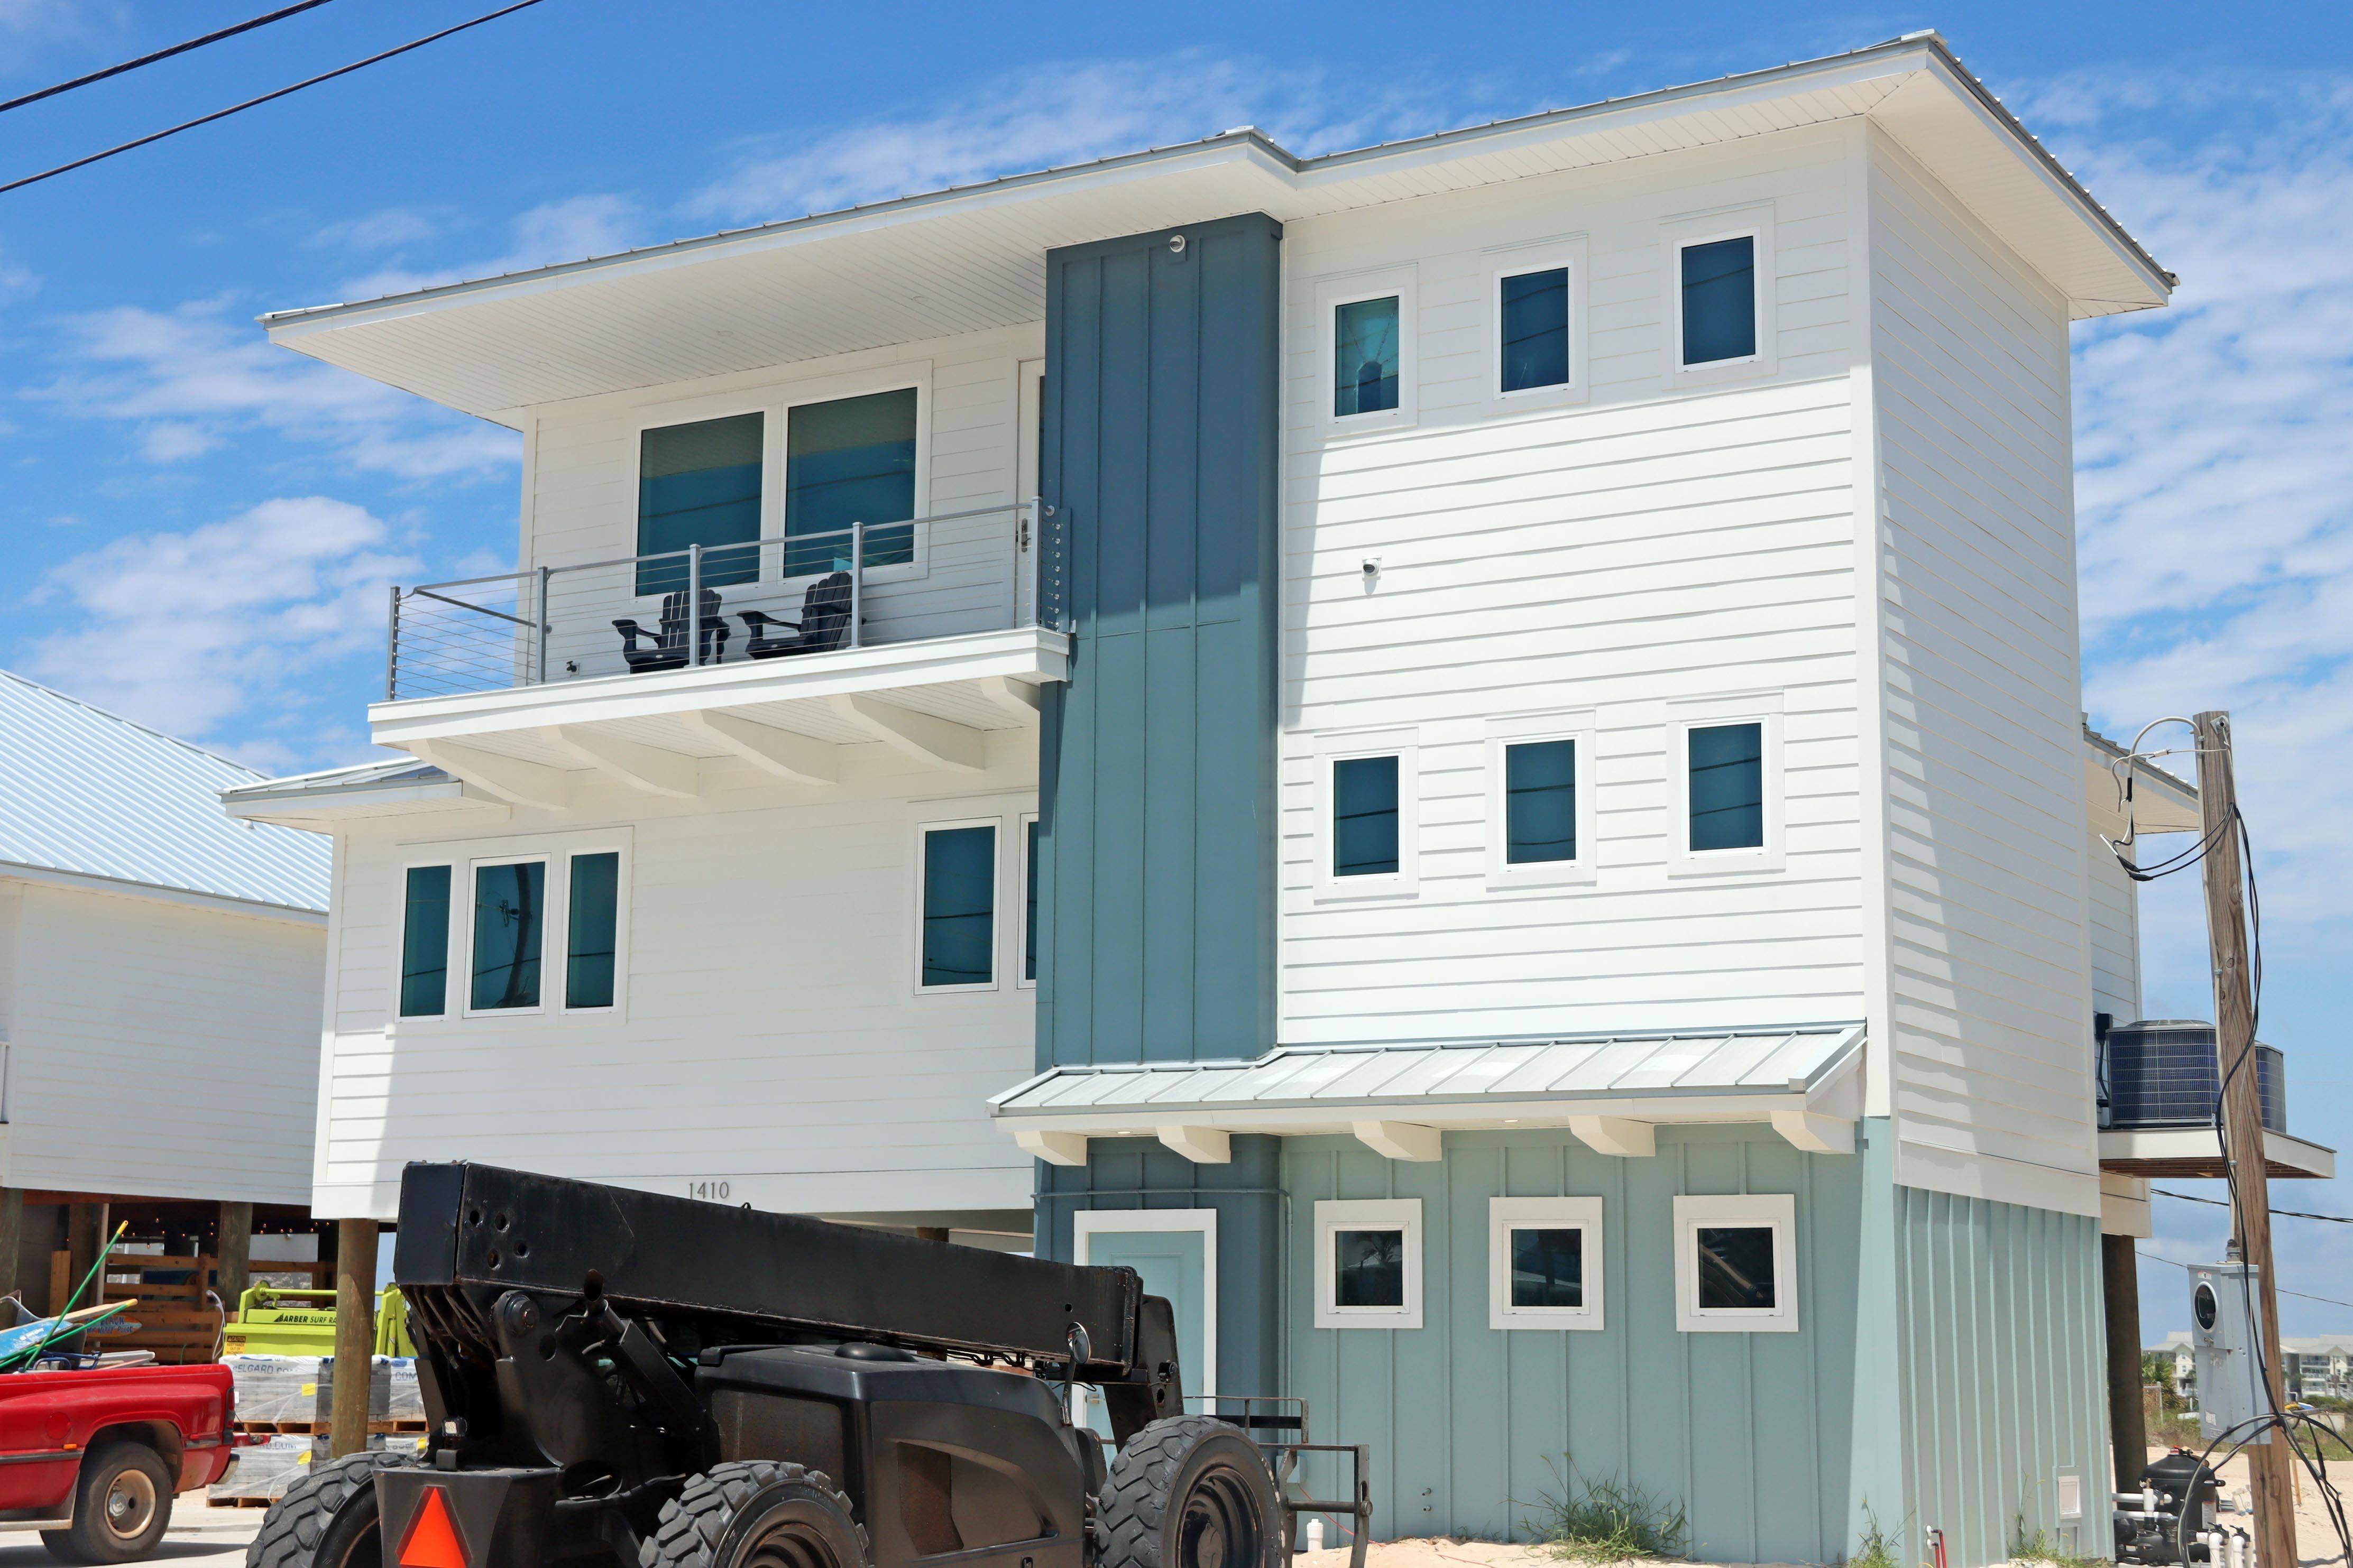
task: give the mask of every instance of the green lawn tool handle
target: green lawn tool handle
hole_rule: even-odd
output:
[[[33,1347],[29,1354],[20,1354],[9,1365],[36,1364],[51,1343],[60,1337],[58,1331],[64,1327],[66,1315],[74,1310],[75,1304],[105,1268],[112,1248],[127,1232],[129,1223],[125,1220],[118,1225],[116,1231],[99,1250],[99,1255],[90,1270],[65,1304],[54,1312],[51,1331]]]

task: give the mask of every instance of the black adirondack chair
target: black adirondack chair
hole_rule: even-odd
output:
[[[750,658],[764,658],[803,653],[829,651],[847,645],[851,614],[851,579],[848,572],[836,572],[816,582],[806,592],[799,622],[786,622],[761,611],[739,612],[751,636],[744,649]]]
[[[668,593],[662,598],[657,633],[649,633],[632,618],[616,618],[612,624],[624,638],[623,658],[631,673],[642,673],[685,668],[691,656],[687,591]],[[704,663],[718,663],[732,630],[720,615],[721,596],[715,588],[701,589],[700,631]],[[651,646],[640,647],[641,640]]]

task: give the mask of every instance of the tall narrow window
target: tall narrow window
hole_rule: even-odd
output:
[[[1568,319],[1569,299],[1568,274],[1565,268],[1503,278],[1500,286],[1502,390],[1506,393],[1564,385],[1570,381]]]
[[[1687,731],[1690,851],[1694,852],[1762,847],[1765,842],[1761,723],[1751,722],[1715,726],[1694,726]]]
[[[1757,352],[1755,237],[1742,237],[1682,247],[1680,253],[1682,318],[1682,363],[1687,366],[1753,356]]]
[[[617,933],[619,855],[614,851],[573,856],[570,859],[566,954],[565,1006],[575,1009],[611,1007],[615,1004]]]
[[[1399,297],[1391,296],[1341,304],[1335,309],[1335,415],[1340,417],[1393,410],[1398,406],[1400,363]]]
[[[786,470],[786,574],[794,577],[849,569],[853,523],[865,523],[865,564],[870,567],[910,563],[913,558],[913,527],[903,524],[914,515],[918,393],[910,388],[793,407],[787,416]]]
[[[477,1011],[537,1008],[541,1000],[541,974],[546,910],[544,861],[476,867],[472,926],[471,1008]]]
[[[1512,865],[1575,861],[1577,854],[1577,833],[1575,742],[1562,739],[1508,744],[1504,751],[1505,773],[1506,863]]]
[[[1039,823],[1034,819],[1025,823],[1025,922],[1023,950],[1023,979],[1035,983],[1038,977],[1039,889],[1038,884]]]
[[[990,825],[926,829],[923,837],[921,964],[922,985],[928,988],[989,985],[994,983],[994,905],[996,888],[996,828]]]
[[[645,430],[640,438],[638,553],[651,556],[703,545],[702,584],[715,587],[757,580],[765,416],[753,414]],[[635,591],[640,595],[676,592],[689,586],[689,562],[682,556],[638,563]]]
[[[447,866],[410,867],[406,875],[399,1011],[401,1016],[437,1016],[446,1013],[452,868]]]
[[[1399,868],[1398,757],[1390,755],[1335,760],[1333,766],[1332,874],[1336,878],[1396,874]]]

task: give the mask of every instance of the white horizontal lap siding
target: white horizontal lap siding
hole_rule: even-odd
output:
[[[1898,1131],[1896,1180],[1908,1184],[2080,1213],[2096,1213],[2095,1139],[2090,1088],[2091,924],[2085,873],[2065,302],[1998,243],[1895,144],[1874,133],[1870,145],[1873,354],[1882,479],[1881,580],[1891,951],[1892,1100]]]
[[[319,1007],[325,977],[325,932],[322,927],[212,911],[128,895],[27,887],[21,893],[15,1004],[7,1068],[11,1186],[212,1200],[307,1203],[310,1190],[318,1062]]]
[[[1281,780],[1282,1038],[1301,1042],[1422,1036],[1722,1027],[1861,1017],[1864,991],[1852,392],[1851,214],[1837,133],[1799,132],[1700,155],[1673,155],[1288,227],[1282,758]],[[1685,776],[1671,748],[1671,701],[1769,692],[1783,711],[1783,866],[1724,879],[1673,876],[1672,804]],[[1595,754],[1578,759],[1579,787],[1595,791],[1594,880],[1564,888],[1489,888],[1488,720],[1549,710],[1591,713]],[[1771,203],[1773,374],[1696,387],[1669,384],[1668,220]],[[1419,743],[1417,891],[1398,900],[1335,900],[1319,873],[1319,742],[1345,731],[1402,730]],[[1588,261],[1585,404],[1499,412],[1490,398],[1493,280],[1519,242],[1579,235]],[[1419,398],[1410,428],[1335,440],[1330,432],[1318,287],[1412,266]],[[1368,556],[1382,563],[1371,594],[1360,566]]]
[[[574,812],[441,826],[417,816],[367,825],[351,834],[320,1187],[322,1206],[389,1214],[405,1162],[468,1158],[682,1194],[702,1182],[728,1182],[733,1201],[824,1211],[1012,1207],[1027,1205],[1029,1162],[987,1122],[986,1099],[1029,1074],[1034,1062],[1034,992],[1014,986],[1021,918],[1014,861],[1021,814],[1036,810],[1034,762],[1025,753],[977,779],[902,765],[878,747],[848,747],[840,785],[773,786],[732,763],[705,763],[702,800],[668,802],[586,781]],[[412,861],[506,852],[516,836],[547,835],[530,853],[565,854],[565,836],[627,825],[626,1015],[395,1021],[401,867]],[[915,993],[914,836],[919,823],[980,817],[1000,820],[997,991],[944,995]],[[563,970],[551,932],[543,990],[555,1000]],[[463,1000],[463,952],[450,973],[452,1003]],[[462,868],[452,892],[469,896]]]
[[[913,363],[929,366],[923,418],[928,430],[927,515],[1016,502],[1016,363],[1040,352],[1041,327],[986,332],[561,404],[538,409],[532,495],[526,498],[522,561],[532,568],[616,560],[636,553],[638,443],[643,426],[747,413],[805,395],[796,388]],[[868,585],[862,607],[872,640],[895,642],[1009,626],[1014,589],[1014,513],[1008,511],[933,527],[921,576],[884,576]],[[623,670],[613,618],[632,617],[652,631],[659,600],[636,596],[631,567],[556,575],[551,588],[550,677],[564,679],[567,660],[585,677]],[[758,608],[792,619],[802,600],[772,581],[779,558],[773,543],[761,552],[767,581],[720,587],[731,635],[728,654],[739,658],[745,637],[739,611]],[[782,529],[781,490],[765,498],[767,538]],[[781,453],[783,432],[769,428],[769,447]],[[427,605],[417,612],[449,620],[448,612]],[[858,395],[853,380],[839,395]]]
[[[2139,937],[2137,886],[2128,879],[2107,845],[2094,834],[2084,846],[2090,883],[2091,954],[2094,1010],[2107,1013],[2119,1024],[2141,1017]]]

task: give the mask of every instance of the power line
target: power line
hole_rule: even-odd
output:
[[[247,32],[327,3],[327,0],[304,0],[293,5],[127,61],[5,101],[0,101],[0,113],[79,88]]]
[[[2330,1215],[2299,1211],[2284,1210],[2274,1207],[2270,1211],[2273,1215],[2337,1223],[2353,1224],[2353,1217]],[[2175,1199],[2228,1208],[2232,1205],[2227,1201],[2152,1188],[2151,1194]]]
[[[2276,1294],[2292,1296],[2309,1300],[2345,1308],[2353,1309],[2353,1301],[2346,1301],[2315,1296],[2306,1293],[2284,1289],[2274,1285]],[[2136,1257],[2183,1268],[2187,1269],[2195,1267],[2153,1254],[2136,1249]]]
[[[518,0],[513,4],[360,60],[229,107],[0,186],[2,195],[148,144],[375,64],[537,4],[541,0]]]

